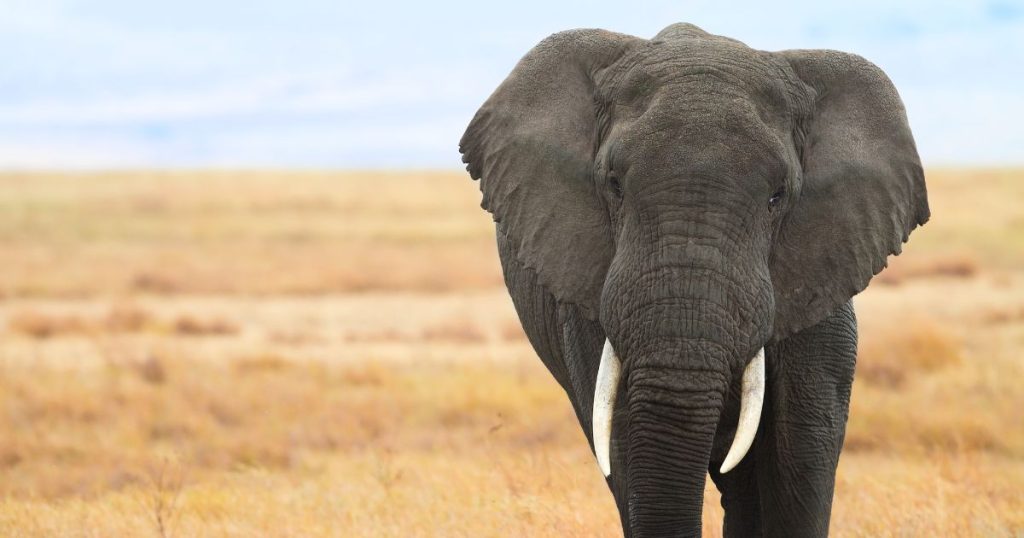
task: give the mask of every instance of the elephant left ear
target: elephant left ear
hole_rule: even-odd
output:
[[[799,78],[817,94],[813,110],[803,123],[801,156],[802,178],[793,194],[792,205],[781,226],[770,264],[776,303],[774,338],[781,338],[815,324],[866,287],[871,278],[886,266],[888,255],[899,254],[911,231],[928,220],[930,214],[922,168],[901,99],[890,80],[878,67],[858,56],[828,50],[797,50],[780,52]]]

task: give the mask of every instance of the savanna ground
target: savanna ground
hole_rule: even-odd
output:
[[[563,394],[528,346],[501,283],[489,217],[479,209],[477,188],[462,173],[184,173],[0,174],[0,536],[616,536],[615,507]],[[928,174],[934,218],[856,301],[861,327],[861,350],[845,452],[840,466],[832,529],[835,536],[1020,536],[1024,531],[1024,212],[1024,170],[933,170]],[[717,492],[708,487],[705,534],[721,534]]]

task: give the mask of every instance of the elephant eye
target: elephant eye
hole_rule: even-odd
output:
[[[777,208],[780,204],[785,194],[785,187],[781,187],[774,193],[773,193],[768,202],[769,210],[773,210]]]
[[[609,186],[616,197],[621,198],[622,196],[622,187],[617,175],[613,174],[615,173],[610,171],[608,179]]]

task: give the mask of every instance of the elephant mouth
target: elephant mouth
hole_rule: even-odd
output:
[[[739,420],[733,441],[720,469],[721,474],[727,473],[740,463],[751,447],[759,426],[765,391],[765,366],[764,349],[762,346],[745,368],[742,379],[742,390]],[[610,444],[614,406],[621,374],[621,362],[610,341],[606,339],[598,371],[593,410],[593,436],[595,452],[598,464],[606,478],[611,475]]]

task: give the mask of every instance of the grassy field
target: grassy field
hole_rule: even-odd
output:
[[[479,209],[477,188],[462,173],[137,173],[106,174],[0,174],[0,513],[0,536],[616,536],[615,507],[565,398],[525,341],[501,283],[489,216]],[[835,536],[1021,536],[1024,530],[1024,270],[1024,170],[932,170],[928,178],[934,218],[855,302],[861,324],[861,348],[846,447],[840,467],[833,521]],[[721,534],[717,494],[711,486],[706,496],[705,535]]]

